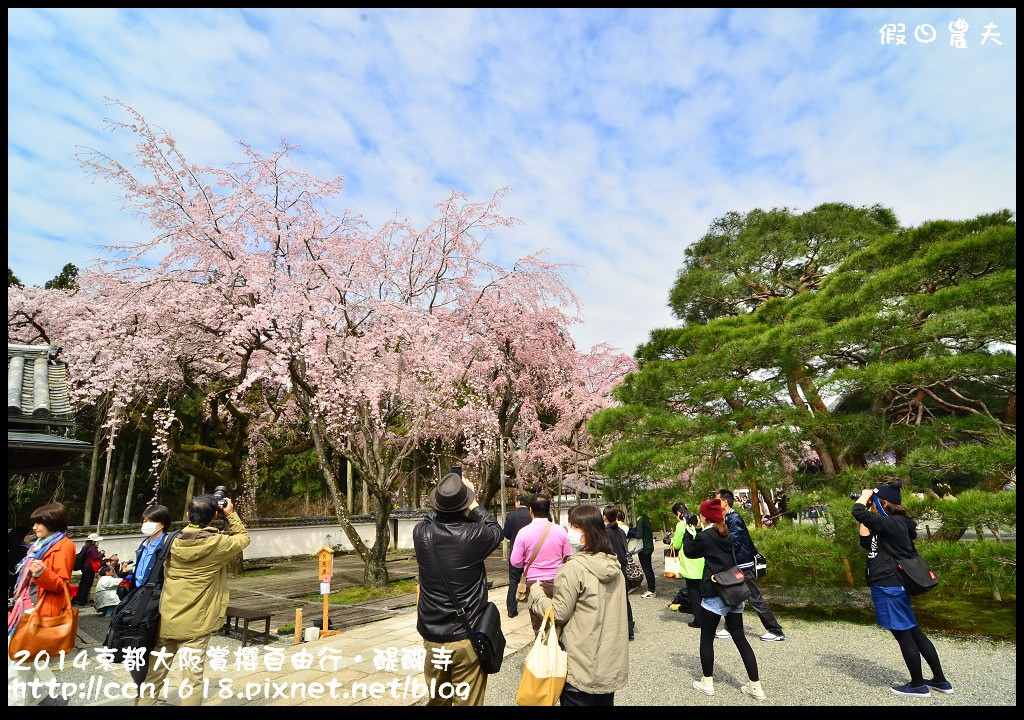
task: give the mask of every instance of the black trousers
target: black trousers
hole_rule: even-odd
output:
[[[76,596],[74,599],[74,603],[82,607],[88,605],[89,601],[89,596],[95,577],[95,572],[90,568],[82,570],[81,578]],[[86,559],[86,563],[90,562]]]
[[[516,599],[516,591],[524,570],[509,563],[509,583],[506,602],[508,615],[511,617],[518,614],[518,602]]]
[[[638,553],[639,564],[640,564],[644,572],[649,592],[655,592],[655,578],[652,563],[653,550],[651,553]]]
[[[569,706],[585,707],[586,706],[614,706],[614,693],[596,694],[583,692],[567,682],[560,697],[560,705],[564,707]]]

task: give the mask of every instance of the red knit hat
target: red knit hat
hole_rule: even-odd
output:
[[[723,522],[724,518],[721,501],[717,498],[703,501],[700,506],[700,514],[713,523]]]

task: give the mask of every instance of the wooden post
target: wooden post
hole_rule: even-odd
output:
[[[926,524],[925,526],[927,538],[929,540],[931,540],[931,533],[930,526]]]
[[[346,456],[346,505],[347,511],[350,515],[353,514],[354,498],[354,494],[352,465],[350,459]]]
[[[329,637],[340,633],[338,631],[328,630],[329,624],[328,624],[330,585],[333,569],[334,550],[325,546],[318,551],[318,573],[320,584],[320,589],[323,596],[323,611],[322,628],[320,634],[320,638]]]
[[[301,608],[297,608],[296,610],[294,628],[294,644],[300,644],[302,637],[302,612]]]
[[[556,523],[561,523],[561,503],[563,483],[563,471],[560,463],[559,462],[558,473],[558,493],[556,501],[557,517]]]
[[[850,561],[848,557],[844,557],[843,562],[846,574],[847,581],[849,586],[852,587],[854,586],[854,581]]]

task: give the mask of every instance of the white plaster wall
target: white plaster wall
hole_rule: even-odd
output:
[[[251,541],[243,554],[246,560],[277,557],[288,557],[313,554],[324,544],[336,545],[340,543],[343,549],[351,551],[352,545],[339,524],[311,526],[262,528],[248,528]],[[134,553],[143,539],[142,533],[128,535],[106,535],[98,545],[107,555],[118,554],[122,561],[136,558]],[[412,529],[422,518],[391,518],[391,548],[408,549],[413,548]],[[375,540],[375,527],[372,521],[352,523],[363,542],[372,548]],[[76,549],[81,549],[85,539],[76,539]]]

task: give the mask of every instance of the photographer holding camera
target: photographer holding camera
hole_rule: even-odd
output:
[[[703,577],[704,563],[704,558],[688,558],[681,551],[686,537],[696,537],[698,529],[698,517],[688,509],[684,502],[679,502],[673,505],[672,510],[677,519],[677,523],[671,545],[679,554],[680,566],[689,598],[690,609],[693,615],[693,619],[687,626],[694,628],[699,628],[701,624],[701,605],[700,584]]]
[[[912,607],[908,593],[895,571],[893,559],[908,558],[916,554],[913,542],[917,535],[916,522],[910,518],[902,505],[901,482],[897,480],[872,489],[864,489],[860,495],[850,495],[855,500],[851,513],[859,523],[860,544],[869,552],[865,573],[871,592],[877,624],[889,630],[897,641],[911,677],[908,683],[891,686],[891,691],[897,695],[913,697],[930,697],[932,690],[946,694],[954,693],[953,687],[943,674],[940,660],[933,644],[920,628]],[[922,656],[934,675],[931,679],[923,678]]]
[[[156,648],[171,654],[165,663],[151,663],[147,681],[159,688],[167,674],[169,665],[178,649],[187,648],[200,655],[198,663],[188,663],[183,672],[183,680],[191,686],[191,692],[181,699],[182,706],[197,706],[202,705],[203,661],[211,635],[224,627],[229,599],[226,565],[251,542],[248,533],[235,512],[232,500],[226,496],[226,488],[219,486],[212,494],[193,497],[188,508],[189,523],[172,542],[163,568],[164,580],[160,601],[160,620]],[[225,534],[210,525],[220,516],[228,523]],[[147,696],[136,701],[139,706],[156,705],[156,697]]]

